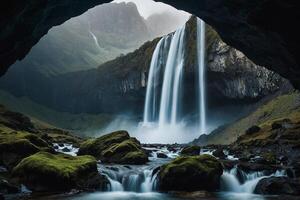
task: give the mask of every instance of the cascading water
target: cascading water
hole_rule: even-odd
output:
[[[184,42],[185,26],[182,28],[177,30],[173,36],[170,46],[168,56],[164,73],[163,84],[162,88],[161,97],[159,116],[159,127],[164,126],[171,123],[174,126],[177,121],[178,113],[180,104],[179,103],[180,93],[179,89],[181,88],[183,68],[184,58]]]
[[[168,41],[168,37],[163,37],[158,43],[154,51],[151,62],[150,67],[148,78],[147,88],[146,93],[146,97],[144,109],[144,125],[148,124],[156,119],[157,115],[158,101],[158,80],[161,70],[162,61],[163,57],[163,53],[166,47]]]
[[[205,25],[204,21],[198,18],[197,19],[197,48],[198,68],[198,84],[199,92],[198,96],[199,96],[198,102],[200,123],[199,122],[200,129],[200,133],[202,134],[206,132],[206,108],[205,87]]]
[[[95,44],[99,51],[101,51],[101,47],[100,46],[97,38],[93,32],[92,33],[90,22],[89,24],[89,32],[92,37]]]
[[[140,192],[142,193],[147,192],[151,192],[155,188],[156,178],[155,180],[156,174],[153,174],[153,166],[146,166],[138,168],[139,167],[133,166],[101,166],[100,170],[102,174],[104,174],[108,179],[110,183],[109,187],[109,191],[121,191]]]
[[[186,26],[184,26],[171,35],[163,37],[157,44],[152,57],[148,77],[146,96],[144,109],[143,126],[154,125],[157,127],[157,134],[169,132],[173,132],[183,130],[184,123],[182,111],[184,106],[183,97],[184,88],[183,84],[185,60],[186,38]],[[195,82],[199,94],[197,99],[198,115],[200,117],[198,130],[197,135],[205,133],[206,129],[205,89],[205,23],[201,20],[197,18],[197,64],[197,72],[198,81]],[[167,56],[165,55],[167,51]]]
[[[265,173],[261,171],[249,173],[246,173],[240,170],[240,174],[243,180],[242,184],[238,178],[238,171],[237,167],[235,167],[229,171],[224,171],[222,176],[221,179],[221,190],[224,191],[228,192],[241,193],[252,194],[254,191],[257,184],[261,179],[273,176],[286,176],[286,172],[284,170],[280,171],[276,171],[276,172],[270,175],[266,175]]]

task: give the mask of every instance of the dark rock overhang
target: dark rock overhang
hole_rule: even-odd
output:
[[[219,34],[225,42],[241,51],[253,61],[257,64],[265,67],[278,73],[291,81],[296,88],[300,89],[300,67],[299,63],[300,57],[298,49],[300,31],[297,26],[300,13],[300,4],[295,0],[190,0],[186,1],[170,0],[163,0],[161,1],[179,9],[187,11],[200,17],[217,30]],[[64,0],[54,1],[42,0],[38,1],[32,0],[25,1],[11,0],[1,6],[0,19],[1,30],[0,33],[0,74],[3,75],[9,67],[17,60],[22,59],[39,40],[42,37],[54,26],[58,25],[75,16],[82,14],[88,9],[100,4],[111,2],[108,0]]]

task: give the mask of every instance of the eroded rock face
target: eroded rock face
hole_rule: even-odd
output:
[[[180,157],[176,159],[169,163],[162,166],[158,175],[158,183],[160,191],[197,191],[201,190],[214,191],[218,189],[220,180],[223,170],[221,163],[215,158],[211,156],[207,155],[202,155],[200,156],[194,156]]]
[[[120,113],[124,112],[141,113],[144,107],[144,103],[150,64],[153,52],[160,37],[152,41],[147,42],[134,52],[117,58],[101,65],[96,69],[65,74],[55,77],[46,77],[38,72],[14,73],[10,72],[0,80],[0,88],[16,96],[26,96],[38,103],[59,111],[75,113],[97,113],[101,112],[108,113]],[[254,102],[279,90],[284,86],[291,85],[277,74],[263,67],[256,65],[240,52],[224,43],[213,29],[207,25],[206,35],[207,87],[207,92],[209,107],[224,106],[230,104]],[[197,34],[196,23],[196,17],[193,17],[187,22],[186,27],[184,79],[184,96],[189,97],[184,99],[184,103],[189,108],[182,108],[187,112],[193,112],[196,105],[195,98],[193,98],[196,94],[195,86],[197,70],[197,55],[196,39]],[[160,89],[163,81],[163,77],[159,77],[158,90]],[[166,47],[163,63],[165,62],[168,52]],[[35,88],[30,91],[26,88]]]
[[[300,74],[298,45],[299,37],[299,30],[295,29],[296,20],[299,18],[299,5],[296,1],[276,0],[278,1],[267,0],[263,1],[257,0],[234,1],[220,0],[211,1],[201,0],[193,0],[186,2],[171,0],[162,0],[162,2],[169,4],[175,7],[192,13],[204,19],[206,22],[214,27],[226,43],[240,50],[256,63],[262,66],[265,66],[277,72],[291,81],[295,87],[299,88],[299,74]],[[22,59],[28,52],[31,48],[51,27],[62,23],[72,17],[81,14],[91,7],[110,1],[104,0],[91,0],[83,1],[77,0],[47,1],[45,0],[37,2],[33,1],[18,1],[14,0],[2,7],[1,14],[1,34],[0,38],[1,50],[0,54],[1,74],[4,74],[8,67],[18,59]]]

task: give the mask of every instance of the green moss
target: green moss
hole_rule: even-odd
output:
[[[104,135],[98,138],[94,139],[89,139],[81,144],[80,146],[79,155],[83,155],[87,154],[92,155],[99,159],[100,159],[103,151],[109,148],[114,145],[122,142],[130,138],[128,133],[125,131],[117,131],[112,133]]]
[[[299,92],[294,92],[279,96],[265,103],[251,113],[249,115],[219,129],[211,133],[208,137],[208,144],[229,144],[235,142],[241,135],[244,142],[248,142],[249,139],[254,140],[262,140],[269,137],[272,133],[271,132],[271,125],[275,122],[279,120],[283,120],[287,118],[295,123],[300,122],[300,106],[299,102],[300,96]],[[258,133],[251,135],[251,137],[245,137],[244,134],[247,128],[248,128],[256,124],[263,129]]]
[[[86,155],[84,154],[92,155],[104,162],[112,163],[133,164],[142,164],[148,161],[147,154],[143,151],[139,141],[134,138],[130,138],[129,134],[125,131],[118,131],[100,137],[96,139],[90,139],[84,142],[80,147],[79,151],[79,155]]]
[[[97,163],[95,158],[91,156],[79,156],[75,157],[63,154],[52,154],[45,152],[39,152],[24,159],[13,169],[12,173],[15,178],[21,183],[23,183],[30,188],[36,190],[45,190],[49,191],[54,190],[65,190],[71,188],[77,187],[84,182],[90,177],[98,175],[97,168]]]
[[[274,153],[270,152],[265,152],[267,153],[263,153],[262,156],[268,163],[272,164],[276,164],[276,155]]]
[[[197,146],[193,145],[195,146],[188,146],[182,149],[181,153],[180,151],[181,155],[191,155],[189,156],[199,155],[200,153],[200,148],[201,147]]]
[[[172,173],[183,172],[187,171],[191,168],[193,168],[205,173],[209,174],[213,173],[218,169],[222,168],[220,163],[217,159],[212,156],[208,155],[201,155],[199,156],[186,156],[177,158],[173,161],[172,162],[162,166],[161,173],[161,177],[163,177],[167,174],[172,171]]]
[[[9,170],[13,167],[24,158],[38,152],[42,150],[47,151],[51,151],[52,149],[47,143],[39,137],[37,135],[25,132],[19,131],[14,131],[10,132],[1,132],[0,135],[0,163],[7,167]]]
[[[13,174],[24,174],[36,171],[43,171],[43,173],[50,173],[48,174],[54,173],[64,178],[69,178],[74,175],[80,170],[84,170],[85,168],[96,167],[96,159],[91,156],[80,156],[76,157],[70,156],[64,154],[60,154],[56,155],[45,152],[40,152],[24,159],[13,169]]]
[[[174,160],[169,163],[162,166],[158,176],[159,189],[163,191],[192,191],[207,190],[212,191],[216,190],[219,186],[220,180],[223,170],[221,163],[217,159],[212,156],[208,155],[201,155],[199,156],[180,157]]]

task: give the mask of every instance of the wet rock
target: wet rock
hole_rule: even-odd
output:
[[[127,131],[118,131],[105,135],[95,139],[88,140],[81,144],[78,155],[90,155],[94,156],[99,159],[103,162],[107,163],[130,164],[144,164],[148,161],[148,157],[141,145],[139,141],[135,138],[130,137]]]
[[[70,149],[66,147],[65,147],[61,150],[64,152],[70,152]]]
[[[282,119],[284,120],[280,120],[273,122],[271,126],[273,130],[283,128],[290,128],[292,127],[292,123],[290,119]]]
[[[298,179],[292,179],[285,177],[272,177],[268,178],[265,178],[259,181],[254,191],[254,192],[258,194],[271,195],[300,195],[300,180]]]
[[[253,163],[247,162],[241,162],[236,166],[240,169],[246,172],[261,171],[276,171],[276,168],[273,166],[262,164]]]
[[[58,145],[59,147],[63,147],[66,146],[62,143],[59,143]]]
[[[213,156],[217,157],[221,159],[225,159],[226,157],[226,155],[224,153],[222,148],[219,148],[213,152]]]
[[[84,190],[97,189],[101,189],[105,188],[108,183],[107,179],[103,176],[99,175],[97,168],[97,163],[94,157],[90,156],[81,156],[75,157],[63,154],[56,154],[56,155],[44,152],[40,152],[24,159],[14,168],[12,173],[14,178],[20,183],[25,185],[28,188],[33,191],[45,192],[46,191],[68,191],[71,189],[80,189]]]
[[[229,170],[233,168],[233,167],[237,165],[238,161],[232,160],[220,160],[220,161],[222,164],[224,168],[224,169]]]
[[[217,159],[212,156],[208,155],[202,155],[198,156],[192,156],[180,157],[174,160],[169,163],[162,166],[160,171],[158,175],[158,184],[159,190],[164,191],[197,191],[201,190],[214,191],[219,188],[220,178],[223,172],[223,168],[221,164]]]
[[[162,153],[157,153],[157,157],[160,158],[168,158],[168,156],[166,154]]]
[[[247,129],[245,133],[248,135],[250,135],[258,132],[262,129],[260,127],[255,125],[256,126],[253,126]]]
[[[12,184],[6,180],[4,179],[0,179],[0,193],[7,194],[11,194],[20,192],[20,188],[17,186]]]
[[[161,170],[161,166],[157,167],[152,171],[152,176],[153,176],[158,172]]]
[[[267,152],[262,154],[262,160],[261,160],[262,162],[260,163],[265,164],[270,164],[268,165],[272,164],[276,164],[277,158],[276,160],[276,155],[274,153],[270,152]]]
[[[54,151],[46,142],[36,135],[25,132],[12,132],[10,133],[4,133],[0,134],[0,163],[1,163],[9,170],[10,170],[19,163],[22,159],[26,157],[34,154],[42,150],[52,152]]]
[[[200,154],[200,152],[201,148],[199,146],[195,146],[196,145],[192,146],[189,146],[185,147],[181,150],[180,154],[186,156],[195,156]]]

